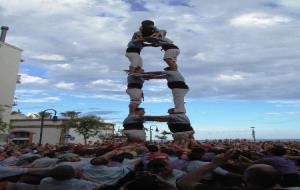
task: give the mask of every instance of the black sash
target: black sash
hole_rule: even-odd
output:
[[[136,53],[140,54],[141,50],[140,48],[130,47],[129,46],[126,50],[127,53]]]
[[[184,81],[175,81],[173,82],[168,82],[168,87],[171,89],[175,88],[184,89],[189,89],[189,88]]]
[[[135,123],[123,124],[124,130],[141,130],[145,127],[144,126],[142,122],[139,122]]]
[[[162,49],[165,51],[169,49],[179,49],[176,45],[172,44],[164,44],[166,45],[162,45]]]
[[[190,124],[191,123],[168,123],[169,130],[173,133],[181,132],[192,131],[193,129]]]
[[[127,88],[135,88],[142,89],[143,85],[144,84],[136,83],[129,83],[127,86]]]

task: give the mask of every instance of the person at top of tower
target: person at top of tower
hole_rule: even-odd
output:
[[[160,47],[165,51],[163,59],[167,63],[169,67],[173,67],[175,68],[178,66],[176,65],[177,57],[180,52],[179,48],[175,45],[173,43],[170,39],[166,38],[166,30],[159,30],[155,25],[153,21],[149,20],[145,20],[141,22],[141,25],[138,31],[134,33],[131,40],[128,44],[128,46],[126,50],[126,58],[127,56],[130,62],[129,71],[129,72],[133,72],[136,67],[141,67],[143,66],[143,62],[140,53],[143,48],[147,46],[156,47]]]

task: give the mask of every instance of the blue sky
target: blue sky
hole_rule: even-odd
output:
[[[22,76],[22,84],[17,85],[16,95],[19,104],[13,109],[18,109],[27,114],[41,111],[48,108],[53,108],[60,112],[73,110],[88,114],[96,114],[106,120],[116,123],[119,128],[128,111],[128,97],[126,93],[126,75],[122,70],[127,69],[129,62],[124,55],[127,44],[132,34],[139,28],[141,20],[150,19],[155,21],[157,27],[168,31],[167,35],[181,50],[178,60],[179,68],[191,89],[186,97],[187,114],[196,131],[196,137],[201,139],[212,138],[251,138],[250,126],[255,126],[257,138],[300,138],[300,132],[300,76],[300,34],[300,2],[296,0],[257,0],[251,1],[229,0],[225,1],[213,0],[168,0],[164,1],[154,0],[149,1],[139,0],[43,0],[12,0],[8,1],[0,0],[0,24],[10,26],[6,41],[23,49],[22,57],[25,61],[21,64],[19,72]],[[144,89],[145,99],[141,106],[145,107],[148,115],[164,115],[169,107],[173,106],[171,93],[164,80],[146,81]],[[158,48],[145,48],[142,53],[145,71],[161,70],[166,66],[162,60],[163,52]],[[163,129],[167,129],[165,123],[148,123],[147,126],[156,125]]]

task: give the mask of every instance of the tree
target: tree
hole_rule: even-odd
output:
[[[63,112],[59,114],[63,116],[64,117],[69,118],[69,120],[65,121],[63,125],[63,126],[62,136],[60,138],[60,142],[64,142],[65,140],[65,139],[64,135],[68,133],[69,129],[77,126],[77,122],[79,122],[78,119],[80,115],[81,112],[71,111],[65,111],[67,112]]]
[[[2,117],[2,113],[4,110],[1,106],[0,108],[0,132],[5,132],[7,127],[8,127],[8,124],[5,122],[3,122]]]
[[[12,110],[11,115],[22,114],[23,114],[20,110],[19,108],[17,111],[13,111]]]
[[[70,118],[71,120],[77,118],[78,118],[81,113],[82,112],[71,111],[68,111],[60,113],[62,116]]]
[[[104,128],[105,128],[105,124],[103,120],[101,118],[94,116],[85,116],[74,120],[76,128],[75,131],[79,134],[83,135],[85,145],[86,143],[87,145],[87,141],[90,137],[94,137],[99,133],[99,129]]]

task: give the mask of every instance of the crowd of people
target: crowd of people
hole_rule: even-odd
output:
[[[68,189],[77,190],[92,190],[97,189],[120,190],[176,190],[220,190],[224,189],[243,190],[261,190],[300,189],[299,175],[300,167],[300,142],[292,141],[288,142],[270,141],[254,142],[246,140],[214,140],[203,142],[192,140],[188,143],[179,145],[173,142],[162,142],[133,144],[123,143],[97,143],[90,145],[75,144],[53,145],[47,144],[40,146],[34,144],[18,145],[12,143],[0,146],[0,189],[15,190],[64,190]]]

